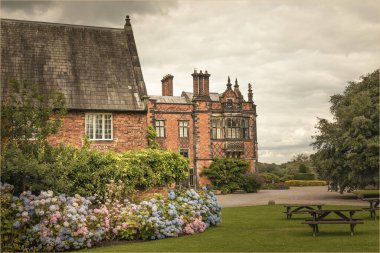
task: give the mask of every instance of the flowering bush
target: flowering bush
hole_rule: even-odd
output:
[[[1,184],[1,221],[2,249],[6,251],[60,251],[92,247],[103,240],[127,239],[125,240],[138,239],[149,240],[202,232],[210,226],[214,226],[220,223],[221,208],[214,193],[206,190],[197,192],[191,189],[179,191],[170,190],[166,200],[160,195],[135,205],[122,197],[122,182],[111,182],[107,187],[108,191],[104,203],[94,203],[95,198],[91,197],[85,198],[78,195],[72,197],[62,194],[57,196],[51,191],[42,192],[37,196],[25,191],[18,198],[12,195],[13,187],[8,184]]]

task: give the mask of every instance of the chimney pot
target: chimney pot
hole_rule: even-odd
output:
[[[173,76],[169,74],[165,75],[161,81],[162,83],[162,96],[173,96],[173,80],[174,76]]]

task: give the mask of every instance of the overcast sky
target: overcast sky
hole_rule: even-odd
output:
[[[289,1],[285,0],[211,1],[85,1],[60,1],[45,2],[1,1],[1,17],[5,18],[123,28],[126,13],[130,15],[146,85],[150,95],[161,94],[161,78],[168,73],[174,75],[174,95],[180,95],[181,91],[192,91],[192,80],[191,73],[196,69],[210,72],[210,91],[222,93],[224,91],[228,75],[233,79],[238,78],[241,90],[246,98],[248,83],[253,83],[254,100],[257,106],[258,120],[259,162],[281,163],[289,160],[296,154],[314,152],[310,146],[318,117],[331,119],[329,97],[334,94],[342,92],[349,81],[356,80],[362,75],[372,72],[380,66],[380,6],[378,1],[351,0],[325,1],[319,0]]]

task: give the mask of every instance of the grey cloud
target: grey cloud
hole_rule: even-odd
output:
[[[41,11],[45,11],[57,3],[54,1],[13,1],[15,0],[10,1],[2,0],[1,3],[1,8],[2,8],[4,12],[11,12],[16,11],[31,12],[33,13]]]

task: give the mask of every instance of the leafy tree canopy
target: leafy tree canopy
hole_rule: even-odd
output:
[[[25,80],[11,80],[8,88],[7,97],[2,99],[1,106],[1,142],[3,147],[8,143],[12,143],[18,146],[29,143],[32,139],[34,144],[42,142],[51,134],[56,133],[59,129],[63,115],[66,113],[64,95],[56,90],[43,90],[40,86]]]
[[[316,140],[312,145],[317,151],[312,157],[313,162],[320,177],[330,181],[332,189],[340,192],[366,186],[370,184],[378,184],[379,158],[379,69],[372,73],[362,77],[358,82],[350,82],[343,93],[331,96],[331,112],[334,117],[332,122],[320,118],[316,126],[317,134],[312,137]]]

